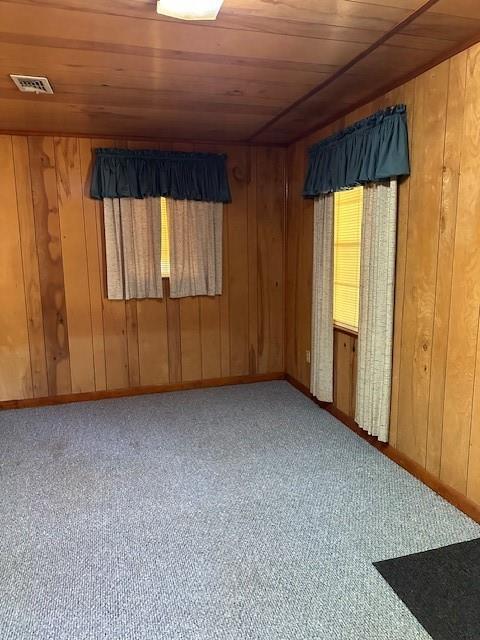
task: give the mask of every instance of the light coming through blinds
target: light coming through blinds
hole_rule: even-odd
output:
[[[363,206],[363,188],[361,186],[353,189],[334,193],[334,325],[358,332],[359,300],[360,265],[361,226]]]
[[[160,198],[161,216],[161,271],[162,277],[166,278],[170,277],[170,255],[169,244],[168,221],[167,200],[163,197]]]

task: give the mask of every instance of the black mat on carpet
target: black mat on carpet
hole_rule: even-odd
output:
[[[434,640],[480,640],[480,539],[456,544],[429,551],[374,563],[376,568]]]

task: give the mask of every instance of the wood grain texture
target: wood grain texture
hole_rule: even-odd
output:
[[[2,304],[2,312],[0,316],[0,328],[2,339],[0,345],[0,353],[3,373],[0,385],[0,397],[3,401],[13,394],[28,397],[33,395],[26,307],[24,284],[22,273],[22,255],[21,251],[13,152],[11,138],[7,136],[0,136],[0,171],[2,190],[2,199],[0,221],[0,236],[2,240],[2,250],[0,254],[0,289]]]
[[[468,453],[467,454],[468,458],[467,479],[467,489],[466,493],[469,499],[480,505],[480,466],[479,462],[480,458],[480,340],[477,339],[477,346],[475,366],[475,372],[472,411]]]
[[[409,122],[412,176],[400,182],[397,245],[394,339],[390,442],[396,452],[444,487],[474,504],[480,505],[480,342],[479,338],[480,290],[479,232],[480,188],[477,178],[479,163],[480,44],[475,46],[346,116],[341,122],[350,124],[380,108],[399,102],[406,103]],[[309,348],[309,327],[304,324],[311,311],[311,289],[302,290],[300,284],[311,276],[311,263],[303,265],[299,254],[312,244],[311,230],[302,227],[306,206],[299,195],[300,169],[306,145],[329,134],[332,129],[324,129],[289,147],[287,167],[289,186],[287,219],[286,334],[287,374],[309,387],[309,377],[304,363],[305,349]],[[355,384],[348,338],[335,336],[335,408],[352,419],[351,394]]]
[[[40,285],[40,278],[37,251],[34,215],[33,211],[32,190],[28,142],[25,137],[13,136],[12,141],[19,226],[20,236],[20,243],[22,250],[23,273],[29,340],[33,396],[48,396],[48,384],[41,296]]]
[[[137,304],[137,300],[128,300],[125,305],[127,341],[128,359],[129,382],[132,387],[140,386],[139,338]]]
[[[354,105],[384,92],[386,84],[400,83],[406,74],[412,75],[457,47],[480,36],[480,7],[471,0],[291,0],[287,2],[259,2],[255,0],[226,0],[216,21],[188,22],[157,15],[153,0],[124,0],[120,2],[77,0],[11,0],[0,3],[0,105],[3,130],[104,136],[135,136],[202,140],[286,142],[298,137],[320,117],[322,125],[353,109]],[[56,91],[53,96],[20,95],[7,75],[12,73],[48,75]],[[131,362],[132,373],[138,371],[135,363]]]
[[[298,345],[298,338],[300,330],[297,320],[296,312],[298,308],[311,304],[311,297],[299,300],[297,305],[297,283],[300,276],[297,259],[300,239],[299,228],[299,222],[301,218],[301,205],[300,200],[302,175],[305,163],[304,150],[302,144],[298,143],[289,147],[287,151],[287,173],[288,189],[286,231],[287,240],[286,245],[286,294],[285,315],[286,327],[285,364],[287,372],[300,382],[309,387],[310,380],[300,375],[298,368],[298,361],[301,354]],[[305,307],[302,312],[307,313]]]
[[[257,231],[257,262],[258,276],[257,299],[257,329],[258,333],[257,356],[257,367],[259,372],[284,370],[284,288],[282,279],[284,275],[284,225],[285,203],[284,193],[285,179],[285,151],[272,149],[258,148],[256,155],[256,179],[257,191],[256,195]],[[271,184],[275,185],[275,198],[271,197]]]
[[[171,146],[188,150],[227,151],[234,200],[224,210],[224,293],[220,296],[176,300],[169,298],[168,280],[164,280],[164,300],[113,301],[106,298],[102,205],[88,197],[94,147],[123,145],[135,148],[158,148],[158,142],[121,141],[68,137],[0,136],[3,188],[1,253],[2,269],[0,280],[2,299],[8,301],[1,322],[0,350],[5,364],[0,373],[0,395],[3,400],[91,393],[116,393],[121,390],[191,383],[240,376],[283,372],[285,155],[283,148],[271,149],[180,144]],[[250,372],[249,352],[253,344],[259,366]],[[262,298],[258,308],[249,306],[260,290]],[[254,163],[256,170],[249,178],[249,167]]]
[[[139,374],[138,385],[166,384],[169,380],[168,337],[166,300],[145,300],[137,301],[137,329],[138,333],[137,342],[138,346]],[[132,382],[130,377],[130,386],[134,386]]]
[[[55,170],[54,138],[33,137],[28,138],[32,189],[32,195],[38,259],[39,265],[43,320],[46,354],[47,374],[49,394],[54,395],[72,392],[67,317],[63,268],[62,247],[57,195],[57,180]]]
[[[439,476],[442,447],[442,437],[445,401],[445,381],[450,313],[453,264],[454,259],[461,156],[462,156],[467,52],[453,58],[450,63],[442,180],[442,193],[437,260],[437,271],[431,366],[426,469]]]
[[[398,189],[397,240],[396,263],[393,349],[392,374],[392,392],[390,422],[390,442],[395,448],[397,444],[400,376],[402,349],[402,332],[397,329],[403,326],[403,314],[405,295],[406,263],[407,253],[407,239],[410,197],[410,179],[404,179],[399,182]],[[409,131],[413,130],[415,95],[415,81],[412,81],[385,96],[385,101],[382,106],[401,103],[408,104],[409,108],[407,112],[408,125]],[[412,152],[412,135],[409,139],[410,155]]]
[[[335,328],[334,335],[334,405],[343,413],[351,418],[355,418],[356,368],[356,351],[357,337]]]
[[[179,383],[182,379],[181,339],[180,328],[180,303],[178,299],[174,299],[167,297],[166,303],[167,307],[167,328],[168,350],[168,363],[169,379],[170,383]],[[164,295],[168,295],[169,287]]]
[[[221,373],[221,351],[220,328],[220,301],[218,296],[213,297],[202,297],[199,302],[200,304],[200,339],[201,347],[202,377],[206,379],[220,377]]]
[[[468,51],[464,115],[456,227],[446,368],[444,422],[440,468],[440,476],[443,481],[462,492],[467,491],[468,470],[469,462],[478,466],[479,460],[469,456],[472,425],[472,408],[475,390],[477,346],[479,335],[480,289],[480,256],[478,250],[480,239],[480,189],[478,180],[480,128],[480,117],[479,113],[480,91],[479,73],[480,67],[480,45]]]
[[[233,376],[159,385],[151,385],[113,390],[107,390],[91,392],[63,394],[63,395],[0,401],[0,411],[6,410],[55,405],[122,397],[127,397],[176,391],[254,383],[285,379],[285,372],[271,372],[273,373],[241,376]]]
[[[228,251],[227,255],[228,267],[228,294],[230,375],[243,375],[249,372],[249,345],[248,288],[249,277],[248,268],[248,217],[243,214],[248,208],[248,156],[245,148],[235,148],[229,156],[229,161],[232,178],[231,182],[232,202],[224,206],[224,219],[226,230]]]
[[[289,149],[288,175],[287,244],[287,275],[286,320],[287,329],[286,349],[287,371],[308,387],[310,383],[310,366],[307,361],[306,352],[310,348],[311,330],[311,298],[313,247],[312,243],[313,231],[313,202],[301,200],[306,163],[306,146],[304,142],[299,142]]]
[[[257,248],[258,238],[257,213],[257,149],[252,149],[249,157],[248,178],[248,217],[247,221],[248,241],[248,282],[249,298],[248,302],[249,336],[249,370],[250,374],[256,374],[258,366],[258,283],[257,279],[258,265],[258,252]],[[283,241],[285,241],[285,236],[283,233]]]
[[[82,265],[87,266],[87,258],[83,206],[82,182],[78,141],[74,138],[54,138],[56,174],[63,263],[63,269],[66,303],[66,310],[69,327],[68,333],[72,392],[86,392],[95,390],[95,382],[88,269],[78,267]]]
[[[449,63],[444,63],[416,80],[413,121],[409,211],[407,237],[405,288],[407,292],[403,302],[402,347],[400,370],[398,420],[404,426],[397,436],[397,447],[412,459],[422,465],[426,464],[427,433],[430,386],[437,261],[441,199]]]
[[[81,173],[85,237],[87,269],[89,282],[90,308],[95,385],[96,390],[106,390],[106,377],[105,344],[103,326],[103,293],[104,289],[103,282],[105,275],[103,270],[102,253],[102,241],[100,223],[101,213],[99,203],[89,198],[88,188],[92,169],[92,144],[90,139],[78,139]]]
[[[197,297],[181,298],[179,302],[180,314],[180,330],[181,352],[182,374],[183,379],[187,381],[192,380],[201,379],[202,375],[202,357],[201,338],[200,315],[200,302]]]

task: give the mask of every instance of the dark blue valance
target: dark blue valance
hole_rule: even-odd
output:
[[[331,136],[313,145],[309,150],[309,163],[303,193],[304,197],[315,197],[321,194],[340,190],[348,187],[398,176],[409,175],[410,171],[409,166],[408,137],[405,105],[397,105],[378,112]]]
[[[229,202],[231,198],[226,165],[226,155],[210,153],[193,153],[169,151],[114,149],[99,148],[95,150],[96,154],[91,183],[91,197],[96,199],[132,197],[139,198],[163,196],[181,200],[194,200],[220,202]]]

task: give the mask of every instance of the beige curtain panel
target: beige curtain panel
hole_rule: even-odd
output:
[[[384,183],[375,183],[365,186],[362,228],[360,286],[360,303],[358,345],[358,361],[356,399],[356,423],[370,434],[376,436],[381,441],[388,442],[391,389],[395,270],[397,204],[397,181],[393,179]]]
[[[203,295],[214,296],[222,293],[222,237],[223,203],[168,199],[168,210],[170,249],[170,297],[175,298]]]
[[[314,234],[313,267],[312,330],[311,375],[311,392],[319,401],[333,402],[333,340],[334,336],[333,327],[333,231],[334,199],[332,194],[317,197],[314,204]]]
[[[135,199],[131,198],[104,198],[104,210],[105,241],[107,274],[107,295],[109,299],[158,298],[163,297],[161,269],[161,221],[160,202],[158,198]]]

